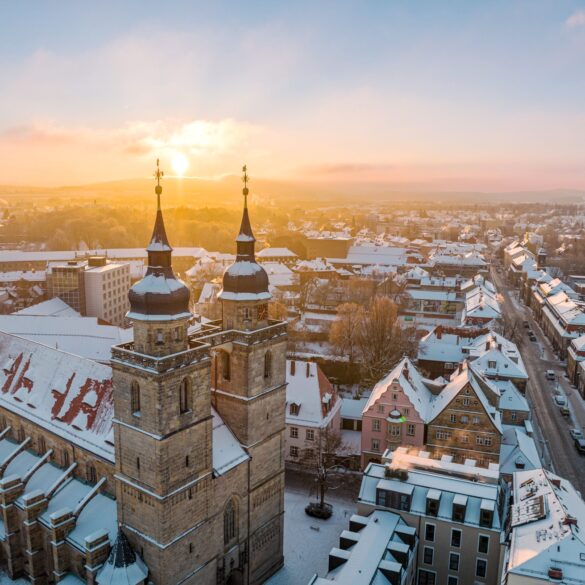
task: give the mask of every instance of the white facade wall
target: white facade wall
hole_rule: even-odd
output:
[[[84,279],[86,299],[86,312],[87,316],[93,316],[118,326],[123,326],[125,315],[129,308],[128,299],[128,291],[131,285],[130,268],[129,263],[109,263],[104,266],[88,267],[84,274]]]

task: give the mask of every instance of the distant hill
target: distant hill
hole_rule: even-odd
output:
[[[339,181],[293,181],[257,178],[250,183],[250,189],[253,196],[279,204],[289,202],[299,205],[315,206],[330,202],[352,204],[365,202],[416,201],[483,203],[487,201],[524,202],[550,202],[563,203],[585,201],[585,191],[564,189],[540,191],[496,192],[426,190],[420,186],[406,187],[386,183]],[[147,200],[153,191],[153,180],[144,178],[51,188],[0,185],[0,197],[7,199],[14,197],[21,199],[59,197],[82,198],[110,201],[122,197],[126,199]],[[183,178],[164,177],[164,196],[170,205],[216,206],[220,203],[231,205],[241,200],[241,182],[239,176],[227,175],[219,179]]]

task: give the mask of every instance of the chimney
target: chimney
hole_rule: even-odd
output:
[[[405,379],[409,381],[409,371],[408,364],[409,363],[405,362],[403,370],[403,374],[405,378]]]
[[[290,365],[290,375],[293,376],[295,375],[296,368],[296,364],[295,360],[291,360]]]
[[[498,343],[498,351],[500,351],[501,353],[502,349],[502,344],[500,343]]]
[[[442,339],[443,328],[440,324],[436,329],[436,337],[438,340]]]
[[[307,378],[310,377],[310,362],[307,362],[306,365],[306,376]]]
[[[485,350],[488,351],[490,350],[490,341],[488,341],[490,340],[486,341],[485,346]]]

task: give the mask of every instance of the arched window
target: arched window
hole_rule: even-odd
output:
[[[137,381],[133,380],[131,386],[131,411],[134,416],[140,416],[141,405],[140,396],[140,387]]]
[[[270,351],[267,351],[264,357],[264,378],[266,379],[271,377],[272,373],[272,355]]]
[[[186,413],[192,409],[192,399],[191,382],[189,378],[183,378],[180,385],[179,393],[180,413]]]
[[[228,502],[228,503],[225,509],[224,514],[224,544],[227,545],[233,541],[237,534],[237,513],[235,504],[233,499]]]
[[[225,380],[231,380],[231,371],[230,354],[226,352],[222,352],[221,356],[222,360],[222,375]]]

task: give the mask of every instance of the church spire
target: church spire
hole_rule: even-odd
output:
[[[157,167],[154,176],[156,180],[155,192],[157,197],[157,209],[155,222],[150,242],[147,248],[148,256],[148,266],[170,266],[171,262],[171,256],[172,248],[168,240],[165,227],[161,208],[160,197],[162,193],[161,179],[165,174],[160,168],[160,162],[157,158]]]
[[[237,260],[249,260],[253,261],[255,256],[255,238],[252,231],[251,223],[249,217],[247,201],[249,190],[247,186],[249,179],[247,172],[247,165],[244,165],[242,169],[243,173],[242,180],[244,184],[244,187],[242,191],[244,198],[244,206],[242,219],[239,233],[236,239],[237,247]]]

